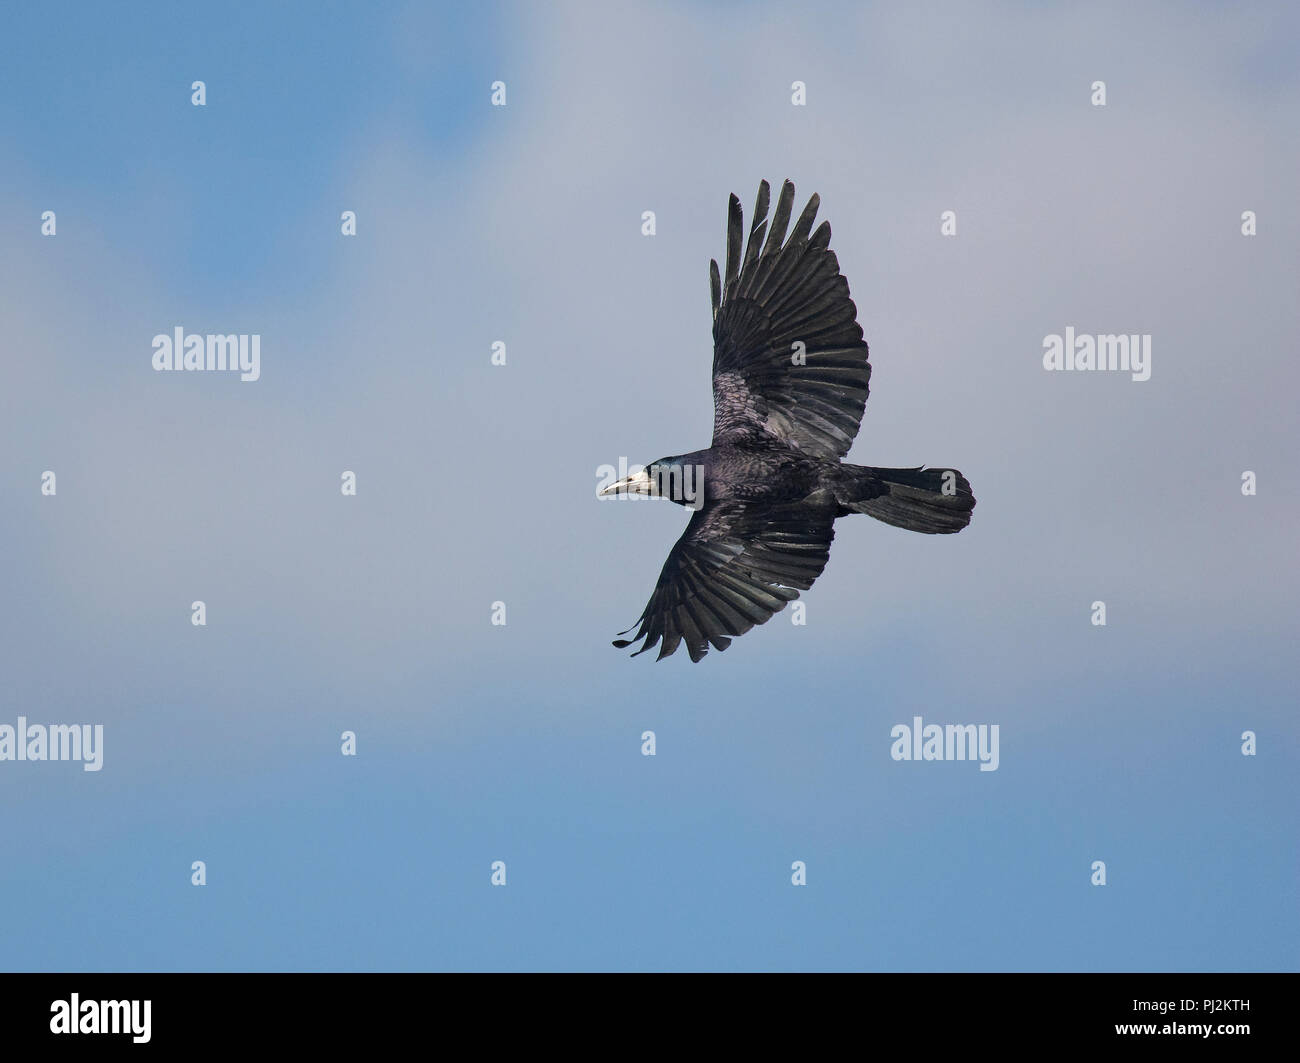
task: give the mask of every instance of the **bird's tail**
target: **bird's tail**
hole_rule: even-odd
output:
[[[969,483],[958,470],[941,468],[892,469],[852,466],[844,466],[848,475],[837,493],[839,502],[847,512],[865,513],[888,524],[914,531],[930,534],[957,533],[968,525],[976,502]]]

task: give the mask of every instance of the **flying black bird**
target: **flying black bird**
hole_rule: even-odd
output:
[[[662,642],[658,660],[673,653],[683,641],[693,662],[764,622],[813,584],[827,563],[836,518],[862,512],[894,526],[925,533],[955,533],[968,525],[976,501],[966,479],[954,469],[861,467],[841,462],[857,434],[867,398],[871,365],[848,285],[829,246],[831,231],[825,220],[812,232],[820,196],[813,195],[786,240],[795,188],[785,181],[768,229],[769,184],[761,182],[747,245],[742,256],[743,220],[739,199],[730,196],[725,278],[712,260],[714,433],[710,448],[656,461],[644,470],[603,488],[601,495],[621,491],[666,497],[696,509],[683,535],[670,552],[632,640],[616,639],[618,649],[645,639],[635,656]]]

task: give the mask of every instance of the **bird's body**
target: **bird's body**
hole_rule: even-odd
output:
[[[723,501],[736,500],[754,503],[799,503],[812,507],[825,507],[841,517],[854,511],[849,504],[866,502],[889,492],[881,473],[906,474],[924,470],[881,470],[807,455],[768,439],[741,443],[727,443],[678,457],[675,461],[699,471],[685,478],[686,483],[697,486],[702,500]],[[692,499],[672,499],[689,505]],[[672,498],[668,491],[662,496]]]
[[[856,434],[866,401],[871,368],[856,309],[829,245],[829,224],[810,230],[820,200],[814,194],[785,241],[795,189],[786,181],[768,230],[769,187],[763,181],[742,262],[742,212],[734,194],[730,200],[725,284],[716,262],[710,263],[714,323],[714,437],[710,448],[664,459],[608,488],[657,495],[696,509],[684,534],[671,552],[632,641],[645,640],[638,654],[662,641],[659,658],[670,655],[684,642],[693,661],[762,623],[811,586],[826,564],[836,518],[862,512],[902,528],[929,533],[953,533],[968,525],[975,500],[964,477],[954,469],[881,469],[842,462]]]
[[[751,502],[794,502],[804,500],[818,489],[823,477],[831,473],[835,465],[823,460],[805,456],[769,442],[743,445],[725,444],[681,456],[681,463],[698,469],[701,494],[706,501],[741,500]]]

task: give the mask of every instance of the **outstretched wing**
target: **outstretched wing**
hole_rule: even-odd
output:
[[[784,183],[768,230],[769,186],[765,180],[760,186],[749,237],[742,262],[743,217],[738,198],[730,197],[725,285],[716,261],[711,262],[714,352],[713,385],[715,408],[714,443],[773,436],[811,455],[839,459],[846,455],[858,431],[868,393],[868,350],[846,280],[840,273],[836,256],[829,248],[830,226],[825,221],[809,236],[820,198],[814,194],[785,240],[795,189],[790,181]],[[803,343],[803,359],[799,359],[796,343]]]
[[[711,646],[724,651],[732,639],[765,622],[812,585],[825,566],[834,533],[834,511],[800,504],[780,505],[723,501],[710,503],[694,513],[684,533],[670,553],[632,640],[616,639],[614,646],[623,648],[645,638],[645,643],[633,657],[663,642],[657,659],[670,655],[684,642],[693,661],[699,661]]]

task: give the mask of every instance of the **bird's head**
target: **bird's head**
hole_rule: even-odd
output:
[[[704,493],[703,467],[687,460],[682,455],[658,459],[629,476],[602,489],[599,494],[616,494],[621,492],[667,498],[676,503],[698,509],[703,505]]]

